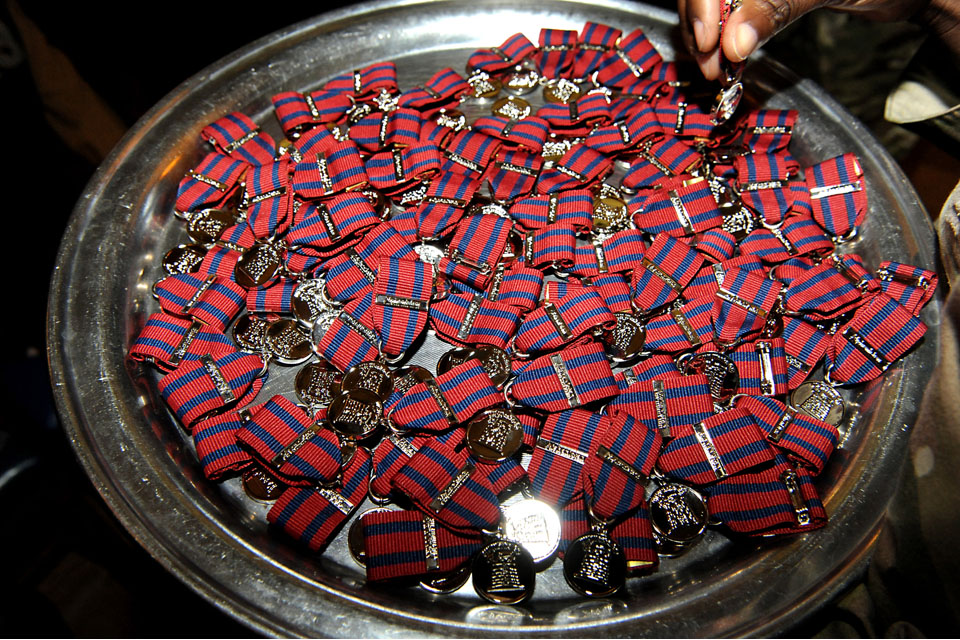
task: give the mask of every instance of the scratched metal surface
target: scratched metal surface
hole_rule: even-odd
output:
[[[154,557],[204,597],[260,632],[273,635],[410,637],[425,634],[460,636],[691,636],[768,635],[787,627],[837,593],[866,562],[880,518],[895,485],[921,393],[937,356],[939,299],[922,316],[931,327],[923,344],[879,381],[845,394],[852,407],[844,426],[845,441],[818,482],[832,521],[825,530],[770,544],[733,541],[713,531],[685,557],[663,560],[659,573],[630,581],[624,595],[596,601],[581,599],[564,584],[559,561],[538,576],[535,598],[518,608],[486,605],[467,586],[453,596],[435,596],[414,588],[368,586],[340,536],[322,556],[310,557],[266,529],[265,507],[246,498],[236,479],[218,485],[204,480],[191,444],[156,394],[154,372],[127,364],[124,355],[146,316],[157,309],[149,288],[162,275],[158,259],[186,236],[172,213],[177,181],[206,152],[197,135],[203,125],[232,110],[244,111],[276,137],[279,133],[268,98],[281,90],[311,90],[332,76],[382,59],[396,60],[402,89],[418,84],[443,65],[462,70],[472,49],[496,45],[519,30],[535,42],[541,27],[579,29],[587,19],[628,30],[641,26],[666,58],[673,57],[675,15],[635,3],[615,0],[589,2],[472,0],[443,2],[376,2],[316,18],[261,39],[186,81],[142,118],[99,169],[75,208],[51,283],[48,340],[54,390],[65,428],[85,469],[118,518]],[[845,249],[861,253],[872,267],[885,257],[935,269],[934,233],[912,187],[869,132],[817,87],[760,56],[746,72],[748,99],[774,107],[798,109],[801,114],[791,150],[804,166],[850,150],[861,156],[867,178],[871,213],[859,239]],[[291,393],[295,368],[272,367],[268,392]],[[429,337],[411,360],[432,369],[445,346]]]

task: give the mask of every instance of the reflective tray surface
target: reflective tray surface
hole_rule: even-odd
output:
[[[676,15],[632,2],[609,0],[592,2],[471,0],[442,2],[391,1],[366,4],[318,17],[258,40],[186,81],[141,119],[98,170],[77,205],[65,235],[50,291],[48,344],[54,391],[65,428],[87,473],[121,522],[156,559],[207,599],[260,632],[272,635],[345,636],[602,636],[607,637],[769,635],[788,627],[836,594],[864,566],[904,460],[905,446],[923,389],[937,358],[939,298],[921,316],[930,328],[922,344],[878,381],[843,393],[849,402],[842,445],[817,483],[831,519],[826,529],[773,543],[733,540],[714,531],[684,557],[662,560],[658,573],[629,581],[625,595],[586,601],[565,585],[559,561],[538,576],[535,598],[519,607],[486,605],[467,587],[452,596],[434,596],[417,588],[366,586],[362,569],[349,558],[342,533],[323,555],[312,558],[266,528],[266,507],[245,498],[238,478],[217,485],[203,478],[191,441],[173,419],[156,392],[156,373],[127,363],[124,356],[147,315],[158,308],[150,293],[164,252],[185,239],[183,225],[172,214],[178,180],[207,152],[198,135],[204,125],[231,111],[242,110],[280,139],[269,97],[283,90],[313,90],[332,76],[381,60],[396,60],[402,90],[418,84],[444,65],[462,71],[473,49],[498,45],[518,30],[535,42],[542,27],[579,30],[588,19],[628,31],[641,26],[666,59],[674,57]],[[936,269],[935,235],[910,183],[870,133],[816,86],[760,55],[746,71],[748,99],[775,108],[796,108],[801,114],[790,149],[804,167],[850,150],[862,158],[871,208],[860,237],[843,250],[860,253],[872,268],[885,258]],[[433,369],[441,346],[427,341],[412,361]],[[269,389],[291,391],[292,368],[271,377]]]

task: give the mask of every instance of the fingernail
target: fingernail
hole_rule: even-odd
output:
[[[705,40],[705,26],[699,18],[693,18],[693,27],[698,50],[704,52],[708,51],[704,44]]]
[[[758,35],[755,29],[748,23],[744,22],[737,27],[734,40],[734,50],[740,61],[745,60],[754,50],[757,46],[758,42]]]

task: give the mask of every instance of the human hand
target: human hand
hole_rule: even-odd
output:
[[[720,76],[720,54],[721,48],[725,58],[734,62],[742,61],[766,41],[790,23],[811,10],[822,7],[840,11],[854,12],[872,19],[888,21],[905,19],[942,2],[934,0],[743,0],[742,6],[731,14],[721,44],[719,27],[721,0],[678,0],[681,32],[685,45],[695,57],[705,77],[712,81]],[[945,4],[958,4],[951,0],[947,0]]]

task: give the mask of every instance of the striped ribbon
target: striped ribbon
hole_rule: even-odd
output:
[[[589,233],[593,228],[593,195],[588,189],[574,189],[549,195],[534,195],[523,198],[512,204],[509,210],[510,217],[521,227],[528,230],[544,229],[555,222],[573,227],[577,233]]]
[[[644,187],[653,187],[658,181],[666,176],[674,176],[684,174],[702,159],[700,154],[691,146],[679,138],[671,136],[660,139],[649,138],[637,147],[638,154],[634,159],[621,182],[621,186],[626,189],[634,190]]]
[[[805,169],[806,183],[809,188],[814,220],[833,237],[844,237],[861,225],[867,212],[867,194],[863,179],[863,171],[856,155],[852,153],[846,153]]]
[[[640,267],[633,272],[631,285],[635,307],[642,312],[648,313],[675,300],[698,272],[703,264],[703,258],[695,251],[676,239],[666,234],[659,234],[645,253]]]
[[[481,172],[469,175],[443,169],[439,175],[431,181],[423,198],[417,209],[417,224],[419,238],[428,239],[441,237],[450,233],[461,219],[467,207],[482,183]]]
[[[372,458],[373,474],[370,485],[371,492],[377,496],[387,496],[392,489],[392,479],[407,463],[421,446],[428,441],[429,436],[408,436],[390,432],[386,435],[374,449]]]
[[[465,424],[474,414],[503,402],[503,395],[494,385],[479,360],[471,359],[428,382],[420,382],[413,386],[397,403],[391,414],[392,422],[402,429],[417,432],[441,432],[459,424]]]
[[[238,112],[233,112],[204,127],[201,131],[201,139],[209,142],[220,151],[234,159],[255,166],[267,164],[274,161],[275,147],[275,141],[270,135],[264,132],[245,114]]]
[[[512,388],[513,399],[524,406],[552,413],[582,406],[616,396],[618,391],[609,362],[601,345],[595,342],[588,342],[584,344],[575,344],[559,352],[537,358],[516,375]]]
[[[733,234],[721,228],[715,228],[692,237],[693,241],[692,246],[699,252],[703,254],[712,262],[717,263],[727,260],[733,257],[737,247],[737,239]]]
[[[612,168],[612,160],[603,154],[592,149],[581,143],[573,145],[556,164],[553,168],[542,170],[537,185],[537,192],[548,195],[571,189],[584,188],[604,177]]]
[[[600,296],[591,288],[580,287],[579,289],[559,298],[547,302],[526,315],[515,336],[514,347],[519,353],[532,353],[557,349],[576,340],[586,334],[598,329],[611,330],[616,326],[616,320]]]
[[[358,193],[346,193],[337,195],[318,203],[307,203],[301,206],[297,221],[290,229],[285,238],[292,250],[322,256],[333,247],[359,237],[367,230],[377,225],[380,221],[376,211],[368,198]]]
[[[721,226],[723,218],[709,184],[706,180],[694,178],[684,181],[683,185],[656,194],[646,199],[642,212],[634,216],[635,223],[643,230],[653,235],[664,233],[675,237],[691,235]]]
[[[570,136],[587,136],[595,127],[607,124],[611,121],[608,99],[604,93],[589,93],[569,103],[547,103],[540,107],[535,116],[546,121],[554,132]]]
[[[782,396],[788,392],[789,368],[786,358],[785,344],[783,338],[758,339],[744,344],[730,351],[726,354],[736,365],[739,378],[739,393],[758,396]],[[702,351],[711,350],[705,347]]]
[[[193,319],[176,317],[165,313],[154,313],[149,316],[130,348],[127,356],[134,360],[150,362],[165,372],[177,368],[181,363],[197,361],[205,354],[217,354],[236,350],[233,341],[222,332]]]
[[[541,75],[549,79],[568,78],[573,70],[573,65],[576,58],[578,35],[577,31],[543,28],[539,33],[539,49],[533,58]]]
[[[364,166],[371,186],[380,190],[394,190],[416,182],[430,180],[439,173],[441,160],[440,150],[435,144],[415,144],[402,149],[395,149],[373,154],[367,159]]]
[[[319,90],[302,93],[292,91],[279,93],[272,97],[272,102],[276,116],[285,135],[291,137],[316,126],[342,122],[353,103],[348,95],[340,91]]]
[[[611,111],[611,119],[614,123],[599,126],[593,129],[586,138],[585,145],[607,155],[616,155],[633,148],[650,138],[662,136],[663,130],[653,108],[647,103],[630,103],[629,109],[624,113],[622,118],[618,117]]]
[[[512,201],[530,193],[533,189],[542,166],[543,160],[539,152],[517,149],[513,150],[503,147],[498,153],[496,159],[488,168],[485,178],[489,183],[492,196],[498,201]]]
[[[404,147],[415,145],[419,142],[421,123],[421,114],[416,110],[404,108],[399,108],[388,112],[374,112],[365,116],[350,126],[349,137],[361,150],[371,153],[394,147]]]
[[[333,321],[315,348],[315,351],[341,371],[345,371],[360,362],[376,360],[379,354],[380,337],[374,328],[373,315],[373,305],[374,295],[372,290],[346,304],[340,314]]]
[[[654,109],[656,116],[660,123],[664,132],[675,136],[705,140],[712,137],[714,126],[711,113],[706,112],[696,104],[688,102],[682,96],[677,95],[668,100],[657,101]]]
[[[603,59],[611,54],[614,47],[621,37],[622,31],[604,24],[587,21],[580,33],[572,74],[574,78],[586,78],[598,69]]]
[[[154,287],[154,293],[164,311],[174,316],[195,318],[207,325],[222,332],[236,317],[245,306],[246,290],[235,282],[215,275],[203,276],[188,273],[169,276],[158,281]]]
[[[826,320],[838,317],[860,305],[865,297],[870,297],[881,290],[880,282],[863,266],[862,258],[854,253],[840,256],[836,255],[792,280],[785,293],[784,304],[786,311],[810,321]]]
[[[253,167],[247,174],[244,199],[247,215],[247,222],[255,237],[259,239],[269,238],[287,231],[290,224],[292,198],[293,192],[289,189],[291,164],[289,158],[285,157],[280,160]]]
[[[613,273],[626,273],[631,272],[640,267],[646,247],[643,233],[637,229],[624,229],[605,239],[595,238],[589,244],[578,246],[575,250],[574,265],[569,269],[570,273],[583,277],[591,277]]]
[[[617,519],[633,511],[643,502],[647,478],[653,469],[663,441],[657,430],[625,413],[618,413],[606,422],[606,427],[598,438],[596,451],[589,455],[583,467],[583,487],[586,499],[596,516],[603,520]]]
[[[596,453],[600,438],[611,420],[605,416],[582,409],[573,409],[551,414],[546,420],[533,452],[528,468],[530,483],[539,499],[557,507],[565,505],[581,493],[583,489],[581,478],[585,463],[590,456]]]
[[[756,272],[735,268],[725,272],[724,281],[715,295],[712,313],[714,325],[714,338],[717,344],[723,346],[731,346],[758,334],[771,316],[783,288],[781,282],[763,277]]]
[[[705,374],[696,374],[688,376],[673,375],[651,378],[634,372],[638,380],[620,391],[620,395],[608,405],[607,411],[609,415],[627,414],[638,420],[648,428],[656,430],[661,437],[666,439],[676,435],[676,429],[702,422],[714,414],[714,410],[709,381]]]
[[[438,271],[459,282],[465,283],[476,289],[486,289],[506,248],[508,238],[512,229],[512,222],[499,216],[486,214],[468,216],[459,223],[455,233],[438,265]]]
[[[621,393],[631,385],[643,381],[647,381],[659,378],[668,378],[682,376],[673,357],[669,355],[654,353],[644,359],[639,363],[625,370],[618,371],[615,375],[615,381]]]
[[[380,223],[365,234],[362,241],[354,248],[332,258],[323,266],[327,270],[326,279],[327,294],[334,300],[341,302],[348,301],[371,291],[376,280],[376,269],[381,257],[406,258],[415,259],[416,255],[407,242],[389,223]]]
[[[245,419],[237,412],[233,411],[211,417],[195,424],[193,430],[193,440],[201,467],[206,478],[217,481],[228,475],[248,467],[253,460],[250,454],[239,446],[236,439],[236,434],[243,425]]]
[[[645,348],[649,350],[673,353],[680,353],[712,341],[714,336],[711,312],[714,305],[712,299],[696,298],[680,306],[671,306],[668,312],[652,318],[647,322]]]
[[[819,475],[837,444],[839,437],[837,427],[811,416],[795,411],[774,398],[743,396],[736,401],[736,406],[746,409],[753,415],[758,424],[766,433],[767,440],[772,444],[811,468],[814,475]]]
[[[248,225],[243,222],[226,229],[205,256],[200,268],[195,275],[202,277],[213,275],[230,280],[234,279],[235,266],[244,251],[253,246],[256,240]]]
[[[399,102],[399,107],[414,109],[421,112],[426,118],[433,117],[440,109],[452,106],[464,95],[473,90],[470,84],[458,73],[449,67],[438,70],[423,86],[413,88],[402,93]]]
[[[182,213],[192,212],[205,208],[215,208],[230,200],[235,193],[238,185],[250,165],[240,160],[234,159],[218,152],[210,152],[182,178],[178,186],[175,210]]]
[[[550,124],[542,118],[535,116],[529,116],[519,121],[497,116],[481,116],[472,125],[473,129],[488,136],[496,138],[508,145],[514,146],[537,153],[541,152],[550,134]]]
[[[292,296],[297,284],[294,280],[285,278],[267,287],[259,287],[248,291],[246,297],[246,307],[249,312],[256,313],[281,313],[285,314],[293,312]]]
[[[527,232],[523,239],[523,250],[524,262],[532,268],[545,269],[552,266],[561,269],[567,269],[574,265],[577,230],[571,224],[557,222],[538,230]]]
[[[882,261],[876,271],[883,293],[903,306],[916,316],[932,298],[938,283],[938,277],[936,272],[909,265],[891,261]]]
[[[374,329],[380,334],[381,342],[380,351],[390,357],[395,357],[405,353],[425,329],[429,315],[429,306],[433,284],[433,267],[422,261],[409,258],[382,257],[379,262],[372,311]]]
[[[512,68],[518,64],[536,53],[536,46],[521,33],[516,33],[508,38],[498,47],[477,50],[468,59],[467,68],[480,70],[490,74],[498,74]]]
[[[746,119],[744,130],[743,144],[755,153],[774,153],[786,150],[789,144],[798,115],[797,110],[784,110],[760,109],[751,112]]]
[[[507,347],[521,320],[521,308],[502,302],[493,302],[479,295],[469,294],[451,294],[444,299],[431,304],[430,319],[431,326],[443,340],[456,344],[489,344],[503,349]]]
[[[304,199],[320,198],[342,192],[363,189],[368,183],[363,161],[356,144],[351,141],[335,141],[314,153],[306,154],[295,166],[291,183],[294,191]]]
[[[793,193],[789,188],[789,179],[797,174],[800,166],[789,153],[783,151],[775,153],[739,155],[735,160],[734,169],[737,175],[737,187],[742,203],[761,216],[768,225],[778,225],[793,207]]]
[[[782,338],[785,342],[785,356],[788,366],[788,389],[793,390],[800,386],[809,376],[824,356],[831,337],[813,325],[798,318],[784,317]]]
[[[329,81],[324,87],[325,90],[352,95],[356,100],[361,101],[369,100],[382,91],[394,94],[399,92],[399,87],[397,81],[397,71],[395,63],[391,61],[376,63],[349,73],[342,74]]]
[[[597,80],[602,86],[618,89],[625,93],[638,93],[638,85],[643,81],[643,77],[654,67],[662,63],[662,58],[640,28],[638,28],[622,38],[619,43],[615,46],[612,54],[605,57],[597,69]]]
[[[526,267],[522,261],[514,261],[509,265],[501,261],[494,270],[486,293],[487,300],[516,307],[522,312],[530,311],[538,305],[544,282],[543,273],[539,270]]]
[[[798,256],[830,253],[834,248],[833,242],[824,234],[822,229],[810,216],[802,214],[787,216],[779,227],[774,229],[762,228],[756,229],[740,242],[740,251],[742,255],[755,255],[767,264],[782,262]]]
[[[736,268],[756,273],[762,276],[766,276],[766,269],[760,259],[754,256],[739,256],[714,264],[707,264],[702,267],[684,290],[683,295],[688,300],[692,300],[704,298],[712,300],[725,278],[727,271]]]

